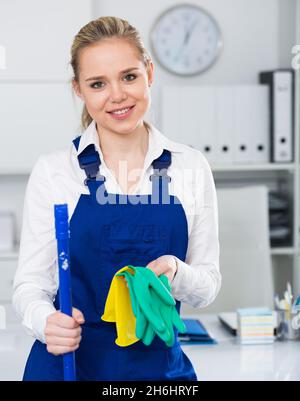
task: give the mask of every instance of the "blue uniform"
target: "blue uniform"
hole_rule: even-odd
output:
[[[166,173],[171,161],[171,153],[166,150],[152,163],[155,173],[151,176],[152,186],[152,193],[148,195],[124,195],[107,193],[105,186],[105,177],[99,175],[100,157],[94,146],[89,144],[78,156],[79,166],[85,170],[87,177],[85,181],[90,193],[81,195],[70,221],[70,252],[73,306],[84,313],[85,322],[82,326],[82,338],[79,349],[75,353],[77,380],[192,380],[197,380],[192,364],[181,348],[178,338],[178,332],[175,327],[175,341],[173,347],[168,347],[157,335],[150,346],[146,346],[140,341],[123,348],[114,343],[117,336],[115,323],[103,322],[101,318],[112,279],[115,273],[125,265],[145,266],[154,259],[167,254],[174,255],[185,261],[188,243],[188,231],[186,215],[178,198],[169,194],[168,189],[170,178]],[[36,340],[32,348],[26,365],[23,380],[63,380],[63,363],[62,356],[55,356],[47,352],[46,345]],[[77,150],[80,141],[79,137],[72,141]],[[59,297],[57,293],[55,307],[59,310]],[[180,314],[180,302],[176,301],[176,309]]]

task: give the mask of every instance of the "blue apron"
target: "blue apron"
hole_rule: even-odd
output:
[[[180,260],[185,260],[188,243],[188,230],[185,212],[178,198],[169,195],[168,189],[170,178],[166,173],[171,161],[171,153],[165,149],[160,157],[152,162],[154,173],[151,177],[152,185],[152,195],[127,195],[107,193],[105,186],[105,177],[98,174],[101,161],[94,145],[89,145],[78,156],[79,165],[85,172],[87,177],[84,183],[88,186],[90,194],[82,194],[70,220],[70,251],[73,306],[79,309],[84,314],[85,322],[82,326],[82,338],[79,349],[75,351],[77,380],[111,381],[116,380],[197,380],[192,364],[181,348],[178,338],[178,332],[175,327],[175,341],[173,347],[168,347],[157,335],[150,346],[146,346],[140,341],[126,347],[120,347],[114,343],[117,336],[115,323],[101,321],[107,296],[113,276],[121,268],[127,265],[145,266],[158,257],[168,254],[177,256]],[[36,340],[31,350],[25,369],[23,380],[47,380],[58,381],[63,380],[63,367],[62,356],[55,356],[47,352],[46,345]],[[59,310],[59,294],[57,294],[54,306]],[[79,136],[73,142],[77,150],[80,142]],[[176,309],[180,314],[180,302],[176,301]]]

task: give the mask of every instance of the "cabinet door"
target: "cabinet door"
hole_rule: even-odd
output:
[[[72,41],[79,29],[91,20],[91,0],[53,0],[49,1],[31,0],[1,0],[0,5],[0,48],[5,50],[5,68],[0,67],[0,79],[41,80],[54,79],[54,80],[70,78],[70,70],[68,66]]]
[[[0,88],[0,173],[7,174],[11,173],[20,174],[29,173],[40,154],[64,148],[71,144],[71,140],[75,137],[79,130],[81,110],[82,106],[81,102],[76,95],[72,96],[71,84],[56,84],[52,83],[46,84],[30,84],[20,83],[8,84],[1,83]]]
[[[13,291],[13,282],[15,273],[17,266],[17,260],[0,260],[0,272],[1,276],[0,285],[0,304],[3,303],[11,302]]]

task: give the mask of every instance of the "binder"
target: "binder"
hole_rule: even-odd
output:
[[[184,324],[185,322],[186,328],[186,332],[184,333],[180,333],[179,332],[178,337],[181,343],[188,344],[217,344],[216,340],[210,336],[206,329],[200,321],[196,319],[183,319]]]
[[[163,87],[162,106],[162,124],[164,133],[174,140],[188,145],[200,150],[211,165],[247,163],[257,163],[269,162],[270,145],[268,112],[269,98],[269,89],[267,85],[254,85],[214,86],[167,86]]]
[[[216,89],[215,103],[216,101],[216,160],[218,164],[233,164],[234,144],[234,110],[235,106],[234,91],[233,87],[229,86],[221,86]]]
[[[196,87],[185,87],[182,99],[183,102],[182,107],[182,115],[185,116],[185,126],[187,130],[186,135],[187,133],[189,139],[188,144],[199,149],[206,158],[210,164],[214,164],[217,159],[217,152],[215,135],[215,89],[208,86],[200,86]]]
[[[294,71],[290,69],[282,69],[278,70],[261,72],[259,75],[260,82],[269,86],[270,90],[270,106],[269,110],[270,120],[270,146],[271,144],[270,157],[272,162],[277,163],[292,162],[294,159],[293,151],[294,143],[293,120],[294,122]]]
[[[269,88],[265,85],[241,85],[234,88],[235,96],[235,108],[234,112],[235,120],[234,130],[235,134],[234,143],[234,153],[233,158],[235,163],[266,163],[270,161],[269,154],[270,150],[269,137],[269,123],[268,112]]]
[[[214,163],[216,159],[215,132],[215,105],[214,88],[207,86],[164,86],[162,92],[162,127],[165,134],[173,140],[183,143],[200,150],[207,159],[209,163]]]

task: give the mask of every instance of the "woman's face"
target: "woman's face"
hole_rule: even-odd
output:
[[[150,63],[150,70],[148,74],[142,60],[139,59],[133,46],[124,40],[113,38],[109,38],[87,47],[81,50],[79,62],[79,83],[73,81],[73,87],[79,97],[83,100],[90,115],[97,123],[97,125],[104,129],[123,134],[132,132],[138,127],[142,125],[144,116],[150,106],[151,102],[149,85],[151,85],[153,76],[153,62]],[[124,114],[114,115],[112,111],[118,109],[123,109],[134,106],[133,108]]]

